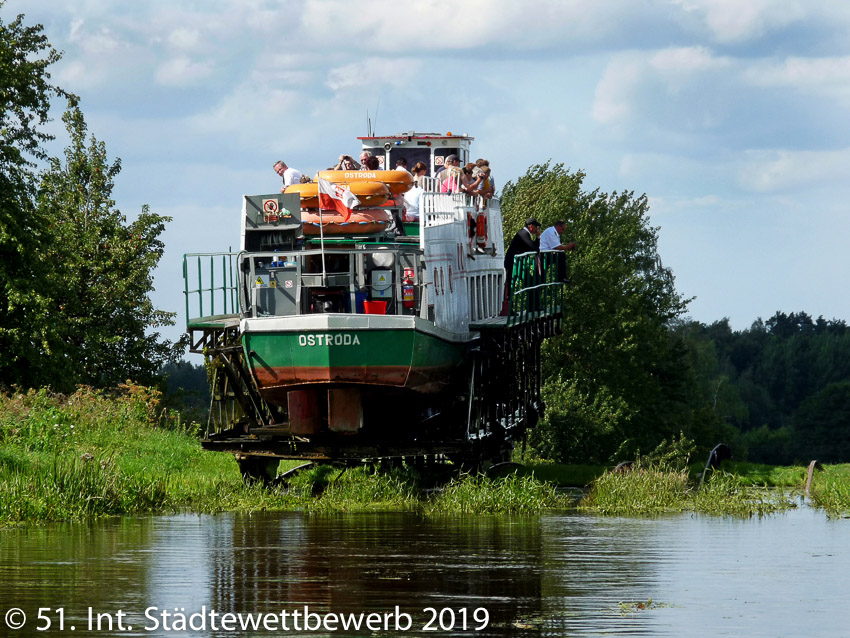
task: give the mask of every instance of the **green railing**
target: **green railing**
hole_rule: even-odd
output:
[[[565,302],[566,280],[566,256],[563,251],[526,252],[514,257],[512,271],[509,275],[509,305],[506,325],[510,326],[549,316],[553,316],[561,313]]]
[[[183,269],[186,321],[189,325],[190,319],[239,313],[236,268],[236,258],[238,253],[226,252],[228,253],[195,253],[185,254],[183,260]],[[197,314],[191,315],[190,308],[198,310]],[[190,288],[193,284],[197,287]]]

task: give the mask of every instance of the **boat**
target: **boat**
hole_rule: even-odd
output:
[[[413,185],[413,176],[408,171],[400,170],[362,170],[358,171],[326,170],[318,172],[317,178],[326,180],[333,183],[349,185],[352,190],[356,194],[355,188],[364,183],[381,183],[387,186],[394,197],[407,192]]]
[[[268,476],[268,467],[281,458],[359,462],[365,458],[449,458],[461,463],[503,458],[543,411],[539,385],[541,340],[557,332],[563,304],[563,282],[555,280],[554,256],[523,255],[516,259],[508,282],[508,312],[503,312],[506,282],[500,201],[459,192],[443,193],[435,173],[448,155],[457,154],[463,164],[471,160],[472,136],[413,132],[396,135],[359,137],[360,143],[387,167],[403,156],[410,166],[422,160],[431,170],[420,182],[419,220],[406,223],[402,194],[414,181],[406,171],[319,171],[318,177],[339,184],[383,184],[394,196],[381,208],[351,213],[385,214],[387,223],[378,228],[316,214],[302,190],[243,197],[240,252],[184,256],[187,327],[193,352],[204,353],[210,363],[214,403],[203,447],[235,453],[245,477]]]
[[[391,196],[390,189],[383,183],[379,181],[360,181],[362,182],[347,183],[351,191],[358,199],[363,207],[375,207],[383,205]],[[299,193],[301,200],[301,208],[307,210],[319,208],[318,182],[313,182],[298,184],[294,184],[286,188],[286,193]]]
[[[386,209],[355,208],[348,216],[335,211],[321,211],[314,209],[308,209],[302,210],[302,220],[303,232],[305,236],[328,235],[328,236],[347,235],[351,236],[379,233],[387,229],[392,222],[391,214]]]

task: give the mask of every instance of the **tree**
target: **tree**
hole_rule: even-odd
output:
[[[826,462],[846,462],[850,457],[850,380],[830,384],[803,401],[794,415],[792,434],[795,453],[804,461],[815,459]]]
[[[38,216],[33,204],[34,188],[33,161],[46,157],[42,145],[52,138],[42,128],[47,123],[51,97],[64,93],[51,84],[48,67],[60,59],[60,54],[51,47],[40,25],[25,27],[21,15],[7,25],[0,18],[0,384],[35,385],[48,382],[54,377],[47,358],[61,345],[49,316],[52,306],[50,290],[42,285],[49,273],[42,258],[50,239],[44,220]]]
[[[698,422],[701,434],[721,426],[709,413],[709,427],[705,424],[706,413],[692,405],[689,371],[683,339],[668,330],[669,323],[683,313],[688,302],[675,291],[673,273],[662,265],[657,249],[657,229],[649,226],[647,198],[630,192],[609,194],[581,190],[585,173],[568,171],[560,164],[547,164],[532,166],[524,176],[505,185],[502,199],[507,241],[529,216],[537,218],[545,227],[560,219],[567,221],[566,240],[577,242],[577,248],[568,255],[570,278],[562,335],[545,343],[544,398],[547,403],[547,416],[535,437],[543,453],[564,461],[591,460],[606,462],[655,447],[662,439],[669,439]]]
[[[65,151],[65,162],[53,157],[43,175],[38,195],[38,207],[44,217],[51,219],[51,231],[54,241],[48,255],[55,298],[54,321],[62,337],[63,349],[53,362],[65,385],[88,384],[100,387],[113,387],[129,378],[145,384],[155,382],[162,365],[179,357],[183,345],[161,340],[156,328],[174,324],[174,314],[155,309],[148,295],[153,289],[152,272],[162,256],[164,245],[159,238],[170,218],[152,214],[146,205],[136,220],[129,224],[111,197],[115,178],[120,172],[120,160],[109,162],[104,144],[93,137],[86,146],[86,123],[75,98],[71,98],[63,119],[71,142]]]

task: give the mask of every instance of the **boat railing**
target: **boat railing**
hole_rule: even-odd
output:
[[[229,252],[219,252],[217,253],[184,253],[183,268],[185,308],[187,326],[194,319],[217,316],[238,314],[238,287],[236,271],[236,258],[239,253]],[[196,309],[198,314],[192,315],[192,311]]]
[[[509,275],[509,304],[507,318],[507,326],[524,323],[534,319],[557,315],[562,312],[565,300],[566,280],[566,253],[557,251],[526,252],[514,257],[512,271]]]

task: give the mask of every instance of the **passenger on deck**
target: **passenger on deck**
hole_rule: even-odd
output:
[[[341,155],[338,162],[335,166],[330,168],[329,170],[359,170],[362,166],[357,162],[349,155]]]
[[[460,168],[460,160],[457,155],[453,154],[446,157],[444,165],[446,169],[438,174],[441,185],[441,192],[446,193],[452,193],[460,190],[461,178],[462,172]]]
[[[366,167],[366,161],[374,155],[369,151],[363,150],[360,154],[360,165],[359,170],[368,170]]]
[[[513,265],[513,260],[516,255],[528,252],[539,252],[539,240],[534,237],[539,234],[540,226],[538,220],[533,219],[528,219],[524,227],[517,232],[511,242],[505,255],[504,264],[507,280],[511,276]]]
[[[301,172],[296,169],[288,167],[284,161],[280,160],[274,163],[273,167],[276,173],[282,177],[283,185],[281,192],[284,192],[287,187],[293,184],[299,184],[302,176]]]
[[[493,196],[493,189],[490,180],[490,168],[487,166],[476,166],[473,170],[473,176],[477,177],[481,175],[482,179],[478,186],[475,190],[475,194],[486,199],[491,199]]]
[[[461,182],[460,189],[467,194],[472,195],[477,195],[481,194],[477,190],[484,182],[484,175],[480,171],[476,177],[474,173],[475,165],[470,163],[463,167],[461,174]]]
[[[380,161],[377,157],[370,155],[363,162],[360,170],[368,170],[372,171],[381,169]]]
[[[424,162],[419,162],[414,165],[411,172],[414,178],[414,183],[419,186],[424,188],[423,178],[427,176],[428,171],[428,167]]]
[[[417,221],[419,218],[421,197],[425,190],[420,186],[418,182],[414,181],[414,185],[407,192],[403,194],[403,199],[405,208],[404,215],[404,221]]]
[[[536,219],[531,218],[527,220],[525,226],[518,231],[513,238],[506,252],[504,262],[505,274],[505,286],[503,300],[503,306],[500,315],[507,315],[509,307],[509,294],[513,269],[514,256],[528,252],[539,252],[539,239],[535,239],[535,235],[538,235],[540,226]]]
[[[408,163],[406,159],[402,157],[397,160],[395,166],[395,170],[402,170],[410,174],[413,174],[408,170],[407,165]]]
[[[490,170],[489,161],[485,159],[477,159],[476,162],[476,166],[486,171],[489,183],[491,193],[491,197],[495,195],[496,188],[492,173]]]
[[[552,251],[554,250],[569,251],[573,250],[576,246],[575,242],[571,242],[566,244],[561,243],[560,235],[566,230],[566,223],[562,220],[557,220],[554,225],[546,229],[540,236],[540,251]]]

